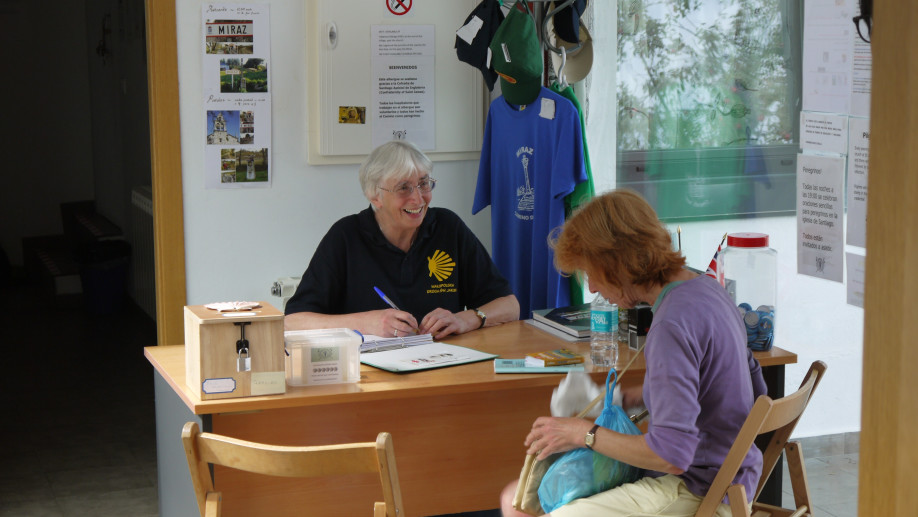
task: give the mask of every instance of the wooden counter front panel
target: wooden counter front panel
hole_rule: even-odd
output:
[[[316,445],[375,440],[377,432],[386,431],[392,434],[406,516],[420,516],[498,508],[500,490],[510,481],[518,477],[525,454],[523,441],[535,417],[548,414],[552,387],[537,387],[499,392],[486,392],[375,402],[274,410],[251,413],[213,415],[213,431],[235,437],[278,444]],[[223,512],[227,516],[270,515],[274,516],[303,515],[303,508],[334,509],[333,515],[370,515],[373,502],[381,497],[377,479],[370,476],[352,476],[314,480],[294,480],[259,477],[226,469],[217,469],[216,488],[224,492]]]

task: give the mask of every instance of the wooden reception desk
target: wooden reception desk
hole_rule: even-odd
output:
[[[185,386],[184,346],[146,347],[145,355],[155,368],[160,515],[197,515],[180,437],[182,423],[197,419],[205,430],[244,439],[281,445],[319,445],[373,440],[380,431],[392,433],[405,510],[407,516],[427,516],[498,508],[500,488],[519,475],[525,453],[523,441],[535,417],[549,414],[550,397],[563,374],[495,374],[489,361],[399,375],[362,365],[360,383],[304,387],[287,387],[287,394],[203,401]],[[377,480],[367,475],[311,480],[260,477],[217,467],[214,486],[223,492],[225,516],[268,515],[370,515],[373,501],[381,499]],[[447,338],[445,342],[517,359],[528,353],[567,346],[588,356],[589,342],[566,342],[520,321]],[[772,397],[783,396],[784,366],[797,362],[796,354],[775,347],[770,352],[757,352]],[[626,385],[641,379],[644,371],[643,357],[638,357],[621,382]],[[624,347],[619,360],[619,368],[628,362],[634,352]],[[591,372],[594,380],[602,384],[608,369]]]

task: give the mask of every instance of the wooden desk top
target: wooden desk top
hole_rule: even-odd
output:
[[[210,414],[378,400],[558,385],[562,374],[494,374],[492,361],[488,361],[410,373],[396,374],[361,364],[361,379],[359,383],[296,387],[287,386],[285,394],[201,401],[185,384],[185,368],[184,345],[145,347],[144,355],[181,398],[194,414]],[[446,338],[444,342],[467,347],[509,358],[521,358],[527,353],[565,347],[589,357],[589,342],[568,342],[537,329],[531,325],[518,321]],[[797,355],[774,346],[769,352],[754,352],[762,367],[797,363]],[[635,352],[622,346],[617,366],[621,368],[628,363]],[[643,357],[638,357],[628,371],[629,375],[644,372]],[[594,376],[599,383],[604,380],[607,369],[597,369]],[[587,360],[586,370],[593,373],[592,366]]]

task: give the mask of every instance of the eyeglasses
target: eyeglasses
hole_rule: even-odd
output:
[[[416,185],[410,185],[407,183],[400,184],[393,189],[387,189],[378,185],[377,188],[398,195],[399,197],[406,198],[411,196],[416,188],[422,195],[430,192],[435,188],[436,180],[432,178],[427,178],[422,180]]]
[[[872,24],[870,16],[861,15],[853,17],[853,21],[856,27],[858,34],[863,41],[869,44],[870,42]],[[865,32],[868,36],[864,37]]]

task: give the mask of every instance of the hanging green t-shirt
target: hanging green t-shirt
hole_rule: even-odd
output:
[[[578,183],[573,192],[564,198],[565,208],[565,217],[568,218],[577,208],[591,200],[595,193],[587,142],[583,112],[572,87],[568,85],[562,89],[559,83],[555,82],[549,88],[571,101],[578,111],[583,137],[583,153],[584,165],[588,181]],[[572,305],[584,304],[583,287],[578,276],[572,276],[570,284]]]

